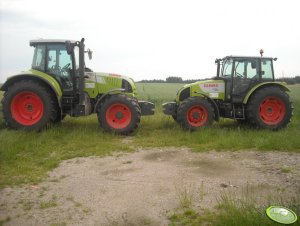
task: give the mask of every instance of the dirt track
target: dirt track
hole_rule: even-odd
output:
[[[7,188],[0,191],[0,221],[9,217],[5,225],[134,225],[169,225],[168,217],[175,211],[187,205],[191,205],[198,210],[215,207],[219,195],[225,191],[239,193],[246,187],[251,188],[257,197],[264,197],[267,192],[274,194],[281,192],[288,194],[300,193],[300,154],[294,154],[279,152],[216,152],[194,153],[186,148],[166,148],[162,149],[140,150],[134,153],[123,154],[117,153],[110,157],[101,158],[97,157],[79,158],[65,161],[53,171],[49,173],[49,178],[37,185],[27,185],[21,188]]]

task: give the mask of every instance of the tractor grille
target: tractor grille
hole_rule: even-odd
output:
[[[190,97],[190,87],[189,87],[185,89],[180,93],[179,101],[182,101],[187,98]]]

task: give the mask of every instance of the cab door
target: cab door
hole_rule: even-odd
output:
[[[72,56],[68,54],[66,48],[65,44],[51,44],[47,45],[47,51],[48,55],[47,56],[46,73],[47,73],[54,77],[60,84],[62,88],[63,92],[66,91],[73,91],[73,78],[74,73],[72,61]]]
[[[231,99],[233,103],[242,103],[243,100],[247,93],[255,84],[259,83],[260,79],[259,72],[259,59],[251,58],[247,58],[245,59],[236,59],[234,60],[234,64],[232,80],[232,92]]]

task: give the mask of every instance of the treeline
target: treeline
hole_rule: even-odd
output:
[[[211,78],[199,79],[190,79],[184,80],[180,77],[170,76],[171,77],[167,77],[166,80],[159,79],[145,80],[137,81],[140,83],[182,83],[186,84],[195,82],[203,80],[207,80]],[[296,77],[291,77],[279,78],[275,80],[281,82],[285,82],[288,84],[300,84],[300,76],[294,76]]]
[[[296,77],[291,77],[279,78],[275,80],[281,82],[286,82],[288,84],[300,84],[300,76],[294,76]]]
[[[184,80],[180,77],[172,76],[168,77],[167,76],[166,80],[159,79],[145,80],[137,81],[140,83],[183,83],[188,84],[186,83],[191,83],[202,80],[207,80],[205,79],[190,79]]]

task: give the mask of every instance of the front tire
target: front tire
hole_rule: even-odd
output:
[[[247,113],[250,123],[259,128],[266,129],[277,130],[287,126],[291,119],[293,110],[292,102],[290,100],[289,96],[284,91],[277,87],[266,87],[254,93],[249,102],[247,108]]]
[[[181,102],[181,103],[178,108],[177,113],[177,120],[184,129],[187,129],[193,131],[199,128],[210,126],[213,122],[215,116],[214,115],[214,110],[210,102],[207,100],[200,97],[190,97]]]
[[[136,100],[127,96],[122,94],[114,95],[107,98],[101,106],[101,107],[98,111],[98,117],[101,127],[105,130],[110,132],[114,132],[118,134],[127,135],[133,132],[138,126],[140,122],[141,110]]]
[[[66,116],[66,114],[62,114],[60,108],[57,109],[57,114],[54,120],[53,121],[54,124],[57,124],[62,122]]]
[[[21,129],[39,131],[46,127],[47,125],[55,119],[56,115],[55,101],[48,89],[39,83],[31,80],[27,81],[23,80],[16,83],[9,87],[5,93],[2,101],[3,111],[4,120],[8,127],[15,129]]]

